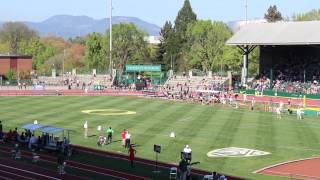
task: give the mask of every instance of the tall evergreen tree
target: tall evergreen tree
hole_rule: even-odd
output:
[[[270,6],[267,11],[267,12],[264,17],[268,22],[274,22],[283,20],[283,18],[280,11],[277,10],[277,6],[275,5],[271,6]]]
[[[174,38],[177,44],[176,48],[173,55],[175,64],[177,64],[179,70],[185,70],[186,68],[183,55],[182,52],[190,46],[190,45],[187,44],[186,32],[187,30],[188,24],[195,22],[197,20],[197,16],[196,15],[193,11],[189,0],[185,0],[184,3],[183,7],[179,10],[178,14],[175,20],[175,24],[174,28],[175,32],[175,36]]]
[[[187,29],[188,24],[193,22],[197,20],[197,16],[196,15],[193,11],[190,3],[189,0],[185,0],[184,3],[183,7],[179,10],[178,14],[175,20],[175,31],[178,33],[182,33],[184,35]]]
[[[174,35],[174,31],[172,23],[170,21],[166,21],[165,25],[161,28],[160,35],[161,36],[160,43],[157,47],[156,62],[157,63],[163,64],[165,66],[165,70],[169,70],[171,68],[169,67],[170,61],[170,57],[173,55],[168,53],[172,53],[172,50],[168,49],[170,48],[174,48],[174,44],[171,43],[176,43],[171,40]]]
[[[85,63],[88,69],[97,69],[98,71],[100,70],[102,71],[108,67],[105,59],[106,53],[104,50],[103,45],[103,37],[100,33],[96,33],[94,32],[88,36],[86,43],[85,58]]]

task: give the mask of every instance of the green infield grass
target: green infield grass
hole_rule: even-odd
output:
[[[127,152],[121,145],[121,132],[124,128],[129,130],[132,135],[132,141],[136,146],[137,156],[154,160],[156,155],[153,151],[153,145],[158,143],[162,147],[159,161],[173,163],[178,163],[180,159],[180,152],[187,143],[192,149],[192,160],[201,162],[194,167],[249,179],[286,179],[282,178],[254,174],[253,171],[282,162],[320,155],[320,119],[316,117],[307,117],[302,120],[297,120],[295,116],[286,115],[279,121],[274,114],[263,111],[252,111],[248,108],[236,109],[231,107],[211,106],[175,102],[171,101],[133,97],[110,97],[106,96],[92,97],[84,96],[78,97],[44,96],[42,97],[0,97],[0,119],[5,130],[13,129],[27,123],[32,123],[36,120],[41,124],[57,126],[75,131],[71,134],[71,143],[74,144],[123,153]],[[207,152],[214,150],[229,147],[236,147],[252,149],[269,152],[269,155],[250,157],[208,157]],[[115,130],[114,137],[115,142],[99,148],[96,144],[99,133],[97,128],[100,124],[103,128],[103,132],[106,136],[105,128],[111,126]],[[88,120],[89,132],[89,138],[84,138],[83,123]],[[170,138],[170,132],[175,132],[176,138]]]

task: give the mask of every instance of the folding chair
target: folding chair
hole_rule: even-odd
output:
[[[15,153],[15,155],[14,159],[21,159],[21,152],[19,151]]]
[[[175,167],[171,167],[170,170],[170,179],[177,179],[177,168]]]
[[[213,180],[213,175],[212,174],[210,175],[204,175],[203,180]]]
[[[37,155],[37,153],[33,152],[32,155],[32,162],[35,163],[39,161],[40,157],[41,156]]]

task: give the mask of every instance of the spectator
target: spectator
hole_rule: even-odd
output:
[[[19,134],[18,134],[17,130],[17,126],[14,131],[12,133],[12,140],[17,141],[18,139]]]
[[[180,180],[186,180],[187,172],[187,168],[188,164],[185,158],[183,157],[179,163],[180,178]]]
[[[38,141],[36,137],[32,134],[32,135],[29,141],[28,148],[31,149],[32,149],[32,145],[37,143],[37,141]]]

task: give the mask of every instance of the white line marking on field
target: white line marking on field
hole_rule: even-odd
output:
[[[226,147],[228,148],[216,149],[211,151],[207,153],[207,156],[210,157],[246,157],[261,156],[271,154],[271,153],[263,151],[252,149],[243,148],[235,147]]]

